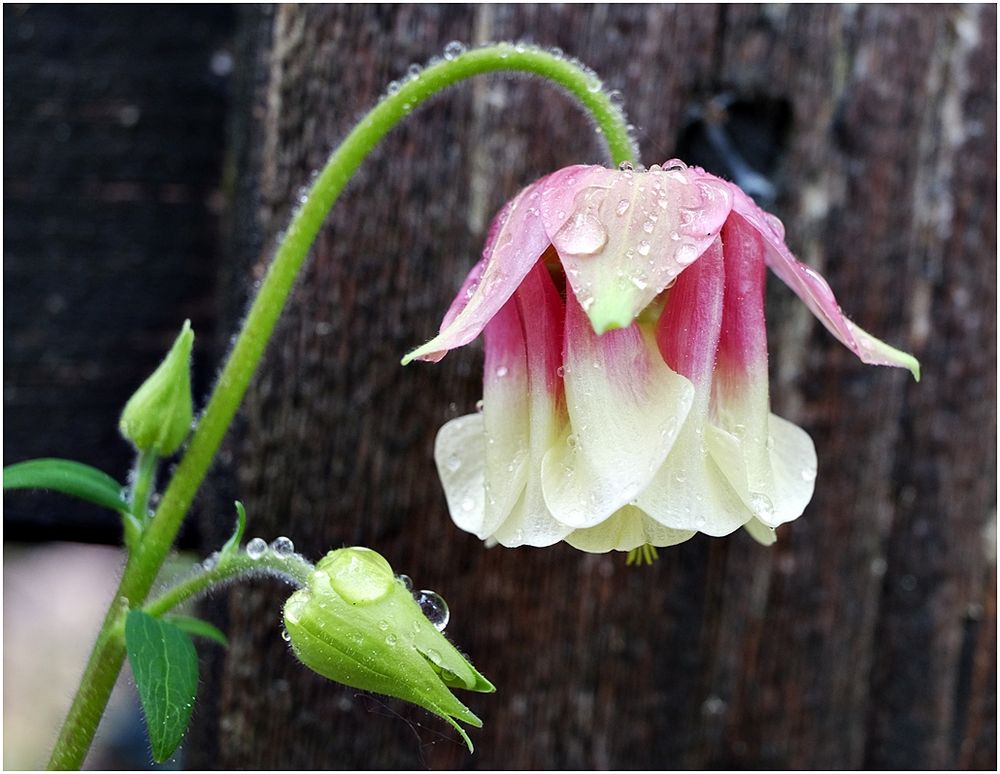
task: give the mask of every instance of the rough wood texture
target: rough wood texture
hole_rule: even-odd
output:
[[[242,189],[233,211],[238,247],[230,263],[260,270],[304,180],[391,79],[448,42],[530,37],[580,56],[626,95],[648,164],[674,155],[695,109],[719,95],[786,105],[789,125],[770,137],[778,211],[798,256],[823,270],[855,321],[921,358],[925,377],[918,386],[901,372],[862,366],[826,334],[777,282],[769,297],[773,407],[811,432],[821,459],[816,498],[770,551],[743,537],[699,539],[664,552],[654,568],[629,569],[618,555],[588,556],[569,549],[489,550],[451,525],[430,457],[434,434],[445,419],[469,411],[480,394],[480,351],[455,352],[439,365],[397,366],[399,355],[431,334],[460,280],[479,252],[488,218],[519,187],[555,167],[601,159],[592,129],[559,95],[531,80],[494,78],[468,83],[411,117],[365,167],[331,217],[248,401],[237,442],[230,448],[255,535],[289,534],[307,555],[345,544],[369,544],[452,605],[450,635],[499,686],[497,695],[468,699],[486,723],[471,759],[443,724],[413,709],[332,685],[298,667],[277,635],[283,588],[235,588],[213,604],[234,639],[202,691],[219,699],[201,710],[188,762],[194,766],[312,768],[395,767],[807,767],[995,767],[996,604],[995,561],[996,11],[991,7],[384,7],[286,7],[245,18],[246,81],[254,86],[243,112]],[[229,517],[205,527],[221,537]]]
[[[4,6],[4,463],[44,456],[69,457],[99,466],[123,480],[128,472],[131,451],[116,429],[123,404],[163,356],[187,316],[200,336],[194,384],[205,391],[214,371],[214,358],[204,357],[214,319],[216,228],[222,198],[218,190],[226,115],[227,37],[232,34],[236,16],[229,7],[119,8],[113,13],[96,6]],[[80,540],[118,543],[121,531],[115,514],[54,495],[20,495],[8,501],[4,516],[6,540]]]

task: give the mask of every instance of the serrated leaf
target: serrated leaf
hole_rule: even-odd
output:
[[[100,470],[76,461],[56,458],[43,458],[14,464],[3,468],[3,490],[28,489],[43,489],[57,491],[120,512],[128,512],[128,506],[122,495],[122,485]]]
[[[125,633],[126,650],[136,682],[147,725],[154,760],[158,763],[166,761],[177,748],[189,724],[197,689],[198,675],[198,663],[196,651],[190,638],[179,626],[153,617],[139,610],[131,610],[126,618]]]
[[[224,647],[228,647],[228,640],[225,634],[212,624],[202,619],[189,616],[177,615],[170,615],[165,620],[181,629],[189,635],[210,640]]]

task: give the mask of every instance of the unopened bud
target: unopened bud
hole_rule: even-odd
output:
[[[194,337],[190,321],[186,320],[180,333],[166,357],[154,372],[139,388],[128,401],[122,413],[119,425],[121,433],[142,452],[152,452],[160,456],[169,456],[177,450],[189,434],[193,416],[193,411],[190,380],[190,358]]]
[[[294,653],[307,667],[327,678],[352,687],[404,699],[442,717],[457,729],[471,750],[471,742],[458,720],[478,728],[483,723],[450,692],[453,687],[482,692],[494,692],[494,686],[484,678],[426,617],[406,584],[395,577],[392,568],[381,555],[366,548],[356,547],[332,551],[317,564],[306,587],[293,594],[284,607],[284,622]]]

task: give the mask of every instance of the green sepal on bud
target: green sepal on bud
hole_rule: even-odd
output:
[[[332,551],[318,563],[306,586],[292,595],[284,606],[284,623],[295,655],[309,668],[328,679],[359,689],[401,698],[440,716],[456,728],[472,752],[473,744],[457,720],[478,728],[483,723],[450,692],[457,688],[492,693],[496,688],[482,676],[426,617],[403,581],[396,578],[390,565],[381,555],[367,548],[355,547]]]
[[[193,416],[193,407],[190,379],[190,359],[194,338],[189,319],[185,320],[182,330],[164,360],[128,401],[122,413],[119,425],[121,433],[141,452],[151,452],[162,457],[171,455],[179,448],[190,432]]]

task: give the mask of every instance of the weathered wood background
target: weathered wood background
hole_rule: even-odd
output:
[[[479,250],[491,213],[526,183],[559,166],[603,159],[592,128],[559,93],[532,79],[486,78],[464,84],[416,113],[373,156],[335,209],[197,511],[206,552],[228,532],[234,495],[247,502],[254,535],[288,534],[308,556],[342,545],[366,544],[451,603],[451,637],[499,687],[497,695],[467,697],[484,722],[471,758],[447,726],[419,710],[332,685],[295,664],[278,634],[282,587],[235,587],[205,605],[233,638],[230,650],[205,652],[202,696],[185,763],[195,767],[260,768],[703,768],[996,768],[996,9],[991,6],[906,7],[520,6],[286,6],[242,11],[236,39],[217,311],[220,350],[309,175],[389,82],[449,42],[529,38],[580,57],[625,94],[647,164],[681,154],[733,176],[732,159],[712,144],[705,128],[728,105],[727,131],[748,162],[768,178],[793,251],[824,272],[854,321],[921,358],[925,376],[918,386],[903,372],[863,366],[831,339],[778,281],[769,291],[773,409],[811,432],[821,460],[816,495],[806,514],[766,550],[745,537],[700,538],[667,551],[653,568],[627,568],[619,555],[588,556],[568,548],[489,550],[451,525],[431,458],[434,433],[448,418],[471,410],[481,391],[481,350],[456,351],[439,365],[397,366],[400,355],[429,336]],[[139,305],[156,290],[147,286],[128,299]]]

